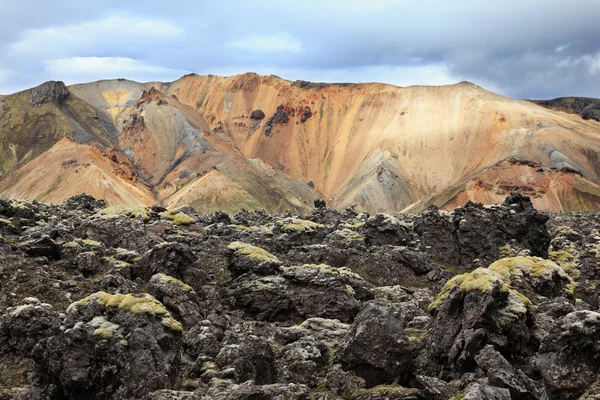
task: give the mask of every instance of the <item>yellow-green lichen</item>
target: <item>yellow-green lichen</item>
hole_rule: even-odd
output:
[[[0,224],[6,225],[10,227],[10,228],[14,228],[14,226],[12,222],[10,220],[6,219],[0,218]]]
[[[161,218],[169,220],[174,224],[180,226],[188,226],[193,224],[197,221],[188,215],[184,213],[179,209],[174,209],[172,210],[166,211],[160,214]]]
[[[576,280],[580,278],[581,273],[578,267],[578,259],[575,255],[568,251],[564,250],[554,251],[549,252],[549,258],[553,261],[560,265],[563,270],[572,278]]]
[[[493,287],[497,286],[501,292],[506,292],[511,288],[503,279],[501,275],[496,272],[486,268],[479,268],[469,273],[458,275],[450,279],[444,286],[442,290],[434,302],[429,305],[428,311],[431,312],[437,309],[448,296],[455,287],[464,292],[468,292],[473,290],[486,291],[491,291]]]
[[[334,232],[334,235],[339,237],[341,238],[348,244],[355,241],[363,241],[365,240],[365,236],[345,227],[344,229]]]
[[[103,245],[100,242],[88,239],[84,239],[82,242],[84,243],[82,244],[93,247],[99,247]]]
[[[509,317],[519,313],[524,309],[529,310],[531,306],[531,302],[528,298],[511,287],[511,281],[515,278],[519,279],[528,276],[536,279],[553,280],[556,275],[572,283],[572,280],[559,265],[552,261],[536,257],[517,256],[499,260],[493,263],[487,268],[479,268],[469,273],[455,276],[447,282],[434,302],[427,307],[430,312],[435,311],[455,288],[464,292],[475,290],[488,291],[497,286],[500,291],[509,293],[507,304],[503,310]],[[566,294],[573,290],[573,285],[567,285]],[[501,315],[499,320],[508,323]]]
[[[249,257],[253,260],[261,262],[280,262],[280,260],[275,256],[263,249],[243,242],[236,241],[229,244],[227,248],[230,250],[234,251],[236,255]]]
[[[500,258],[504,258],[511,257],[512,255],[512,250],[510,245],[508,244],[506,244],[498,249],[499,251],[499,256]]]
[[[321,224],[319,224],[312,221],[304,220],[296,218],[288,218],[283,221],[280,221],[281,229],[285,232],[296,232],[301,233],[305,232],[309,233],[316,232],[317,229],[325,227]]]
[[[101,291],[73,303],[68,307],[67,312],[83,307],[87,307],[91,303],[95,303],[102,308],[115,308],[138,315],[146,315],[162,318],[161,323],[172,330],[182,332],[182,327],[180,323],[172,318],[170,314],[163,304],[152,296],[146,293],[140,295],[126,294],[112,294]]]
[[[518,256],[498,260],[490,265],[489,269],[498,273],[506,280],[510,280],[511,276],[521,276],[528,275],[536,278],[551,279],[556,274],[567,277],[565,273],[555,262],[537,257],[530,257]]]
[[[194,293],[195,293],[194,289],[190,286],[183,282],[171,276],[161,273],[159,273],[152,276],[150,282],[152,283],[165,282],[174,284],[178,286],[183,290],[187,292]]]
[[[242,225],[232,224],[233,225],[229,225],[229,226],[238,230],[246,232],[251,230],[250,229],[250,228],[246,226]]]
[[[108,207],[97,212],[104,219],[114,219],[119,217],[124,216],[134,219],[141,217],[144,222],[150,221],[152,217],[152,212],[149,207],[145,206],[135,206],[131,207],[121,206],[115,206],[113,207]]]
[[[365,222],[361,221],[353,224],[346,223],[341,225],[343,228],[350,229],[354,230],[359,228],[365,225]]]
[[[108,340],[112,339],[113,335],[113,331],[111,329],[105,328],[98,328],[93,331],[94,336],[98,336],[102,338],[103,339]]]

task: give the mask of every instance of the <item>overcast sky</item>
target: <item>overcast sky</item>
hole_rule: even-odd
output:
[[[519,98],[549,98],[568,95],[600,97],[600,0],[310,0],[294,1],[278,0],[164,1],[0,0],[0,93],[5,94],[31,87],[47,80],[64,80],[67,84],[120,77],[141,81],[172,81],[187,73],[229,75],[252,71],[264,74],[275,74],[291,80],[366,82],[375,81],[405,86],[419,84],[437,85],[469,80],[493,91]]]

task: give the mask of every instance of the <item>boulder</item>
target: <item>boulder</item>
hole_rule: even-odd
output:
[[[334,268],[327,265],[308,265],[281,267],[281,275],[276,275],[260,277],[252,274],[245,274],[232,281],[228,290],[228,295],[235,307],[240,309],[260,320],[271,321],[284,321],[290,323],[296,323],[311,317],[336,318],[344,322],[352,321],[360,309],[360,301],[373,297],[368,290],[370,285],[358,275],[345,268]]]
[[[543,338],[537,362],[537,367],[542,376],[547,395],[552,399],[575,399],[584,393],[592,384],[598,380],[600,372],[600,313],[589,311],[575,311],[558,320],[549,333]]]
[[[347,335],[336,354],[336,358],[345,370],[351,370],[366,381],[366,386],[371,387],[396,381],[406,382],[411,373],[413,354],[413,349],[407,336],[404,331],[405,323],[405,316],[399,308],[380,302],[373,301],[366,304],[354,321]]]
[[[485,345],[491,344],[505,355],[518,354],[523,351],[530,337],[529,326],[531,322],[531,303],[527,298],[510,287],[501,274],[486,268],[479,268],[472,272],[457,276],[448,281],[435,301],[429,307],[429,311],[435,316],[430,326],[427,346],[431,354],[440,364],[450,366],[464,372],[472,370],[475,366],[474,358]]]
[[[436,208],[430,209],[415,221],[415,231],[419,236],[428,253],[437,261],[452,265],[470,265],[477,259],[485,263],[490,263],[500,258],[501,249],[512,241],[518,246],[531,252],[532,256],[547,257],[550,238],[546,225],[548,216],[535,210],[528,196],[513,194],[507,197],[502,206],[483,206],[482,204],[469,202],[463,207],[459,207],[452,212],[441,211]]]
[[[157,390],[176,387],[180,365],[181,339],[182,325],[173,319],[163,305],[150,295],[126,295],[98,292],[74,303],[67,310],[66,319],[60,332],[40,341],[33,350],[33,356],[36,366],[34,374],[36,385],[52,398],[67,398],[75,400],[112,399],[146,399],[149,394]]]

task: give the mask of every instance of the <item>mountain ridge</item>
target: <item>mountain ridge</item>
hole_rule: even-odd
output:
[[[78,145],[94,146],[101,152],[114,152],[126,162],[87,155],[105,178],[79,185],[83,191],[88,185],[96,196],[107,188],[107,202],[118,206],[125,201],[114,193],[150,190],[151,197],[142,196],[140,202],[178,206],[187,201],[200,211],[238,211],[242,208],[264,208],[272,212],[311,209],[313,201],[322,196],[332,208],[355,206],[365,211],[382,212],[399,211],[451,190],[463,181],[512,157],[551,169],[566,168],[580,173],[583,185],[595,194],[600,177],[597,149],[600,145],[597,122],[541,107],[525,100],[512,99],[486,90],[469,81],[446,86],[416,86],[402,87],[379,83],[335,84],[289,81],[276,77],[249,73],[227,77],[190,74],[170,83],[140,83],[123,79],[105,80],[68,86],[66,99],[45,103],[43,116],[34,105],[21,101],[8,111],[6,105],[30,92],[26,91],[0,98],[0,121],[14,119],[17,109],[21,118],[0,130],[4,148],[18,147],[18,158],[5,151],[0,154],[0,196],[59,202],[70,197],[50,185],[43,194],[20,186],[37,180],[27,174],[44,170],[44,165],[24,167],[65,137]],[[66,122],[64,132],[55,134],[39,149],[37,138],[31,143],[14,143],[14,129],[32,136],[30,125],[51,117]],[[54,184],[78,173],[53,173],[63,167],[57,151],[45,159],[50,174],[44,178]],[[542,200],[532,199],[538,208],[550,203],[552,209],[568,209],[574,205],[545,199],[545,193],[537,193]],[[499,176],[500,186],[511,186],[512,172],[508,169]],[[583,209],[596,207],[596,196],[576,206]],[[460,198],[478,200],[473,191]],[[67,144],[63,141],[59,147],[66,151]]]

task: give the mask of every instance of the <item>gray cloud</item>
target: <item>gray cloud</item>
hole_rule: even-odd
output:
[[[288,2],[267,0],[215,2],[174,0],[168,4],[157,0],[148,0],[142,5],[119,1],[88,2],[57,0],[50,5],[44,0],[0,2],[0,93],[26,88],[48,79],[61,79],[71,83],[117,76],[140,80],[173,80],[183,72],[226,74],[248,72],[275,73],[289,79],[372,81],[381,81],[397,84],[445,84],[467,79],[498,92],[516,97],[539,98],[567,95],[600,96],[600,25],[596,21],[600,8],[598,0],[506,0],[502,1],[380,0],[343,0]]]

